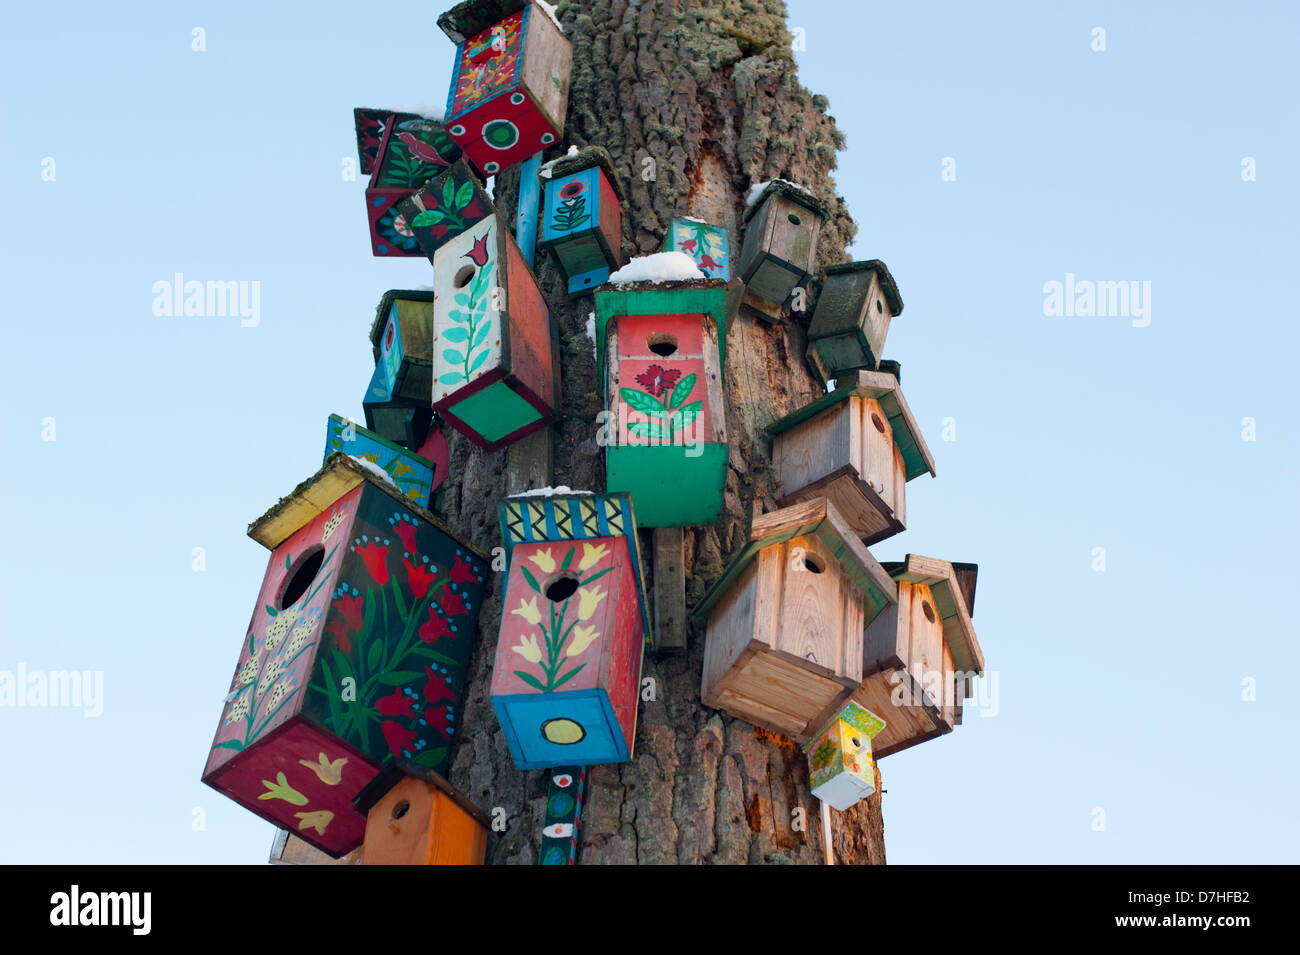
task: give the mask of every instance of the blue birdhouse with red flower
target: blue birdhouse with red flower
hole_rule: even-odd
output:
[[[272,551],[249,626],[241,639],[238,659],[202,780],[264,818],[337,858],[361,844],[366,822],[351,801],[393,756],[445,774],[461,717],[466,671],[477,634],[476,622],[487,584],[490,558],[426,510],[405,497],[381,467],[337,453],[317,473],[250,526],[249,535]]]
[[[438,25],[457,45],[445,114],[447,130],[475,168],[490,177],[555,143],[564,129],[573,49],[549,10],[530,0],[466,0],[438,18]]]
[[[368,153],[375,134],[375,114],[381,111],[356,110],[358,148],[363,169],[369,166],[371,178],[365,193],[373,254],[377,256],[410,257],[424,255],[406,218],[396,206],[410,196],[461,157],[461,151],[439,122],[407,114],[391,113],[381,121],[382,134],[372,159]]]
[[[545,181],[540,246],[552,250],[568,282],[568,293],[573,296],[587,293],[607,280],[611,272],[621,264],[622,217],[621,210],[622,187],[608,152],[600,147],[588,147],[548,164],[544,169]]]

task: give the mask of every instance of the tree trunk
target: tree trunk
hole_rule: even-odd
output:
[[[597,4],[560,2],[558,13],[575,50],[565,144],[605,146],[629,190],[622,223],[625,257],[658,251],[672,216],[694,215],[728,228],[734,257],[738,257],[745,195],[753,183],[779,177],[805,184],[833,210],[820,235],[819,264],[839,263],[856,230],[828,176],[843,142],[821,96],[813,96],[797,82],[782,0],[616,0]],[[590,768],[580,827],[581,863],[823,863],[820,806],[809,792],[806,760],[797,745],[699,703],[705,627],[695,621],[685,655],[646,656],[642,676],[654,678],[657,700],[641,703],[632,762]],[[804,363],[806,315],[787,325],[762,325],[742,316],[733,320],[727,339],[726,391],[730,462],[723,513],[716,525],[685,529],[687,604],[693,606],[747,539],[752,516],[774,508],[767,424],[822,393]],[[492,863],[533,863],[538,855],[548,772],[520,772],[514,766],[488,696],[501,608],[502,577],[480,612],[480,643],[472,663],[462,734],[450,780],[481,806],[505,808],[506,831],[493,834],[488,853]],[[562,350],[562,417],[554,431],[552,484],[599,491],[604,488],[604,459],[595,439],[601,402],[592,343],[585,332],[592,298],[565,299],[564,282],[548,254],[538,252],[535,271],[559,325]],[[453,462],[441,501],[446,518],[487,548],[500,546],[496,502],[510,491],[507,465],[512,449],[484,454],[458,435],[449,434]],[[884,863],[883,826],[878,793],[846,813],[833,813],[833,845],[838,863]],[[495,185],[499,210],[514,216],[518,168],[502,174]],[[649,565],[650,532],[642,531],[642,552]]]

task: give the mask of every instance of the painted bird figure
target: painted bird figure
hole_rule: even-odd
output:
[[[698,265],[707,275],[712,270],[722,268],[721,264],[715,262],[709,253],[701,254]]]
[[[409,132],[399,132],[396,137],[401,141],[406,144],[411,154],[417,159],[423,162],[443,166],[450,165],[432,146],[419,139],[413,134]]]

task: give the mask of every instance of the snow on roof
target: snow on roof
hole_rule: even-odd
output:
[[[584,490],[575,490],[565,486],[532,489],[508,496],[510,499],[532,497],[542,497],[583,495],[590,496],[595,492]]]
[[[548,179],[552,178],[556,164],[564,160],[577,156],[579,152],[577,145],[571,145],[565,155],[551,160],[545,163],[540,167],[538,175],[543,179]]]
[[[746,204],[747,209],[754,205],[765,190],[774,183],[782,183],[796,190],[805,194],[820,205],[819,201],[807,187],[790,181],[779,178],[758,183],[752,186],[747,195]]]
[[[556,6],[543,0],[536,0],[537,5],[541,8],[555,25],[560,32],[564,34],[564,29],[557,16],[556,10]]]
[[[610,275],[608,282],[612,284],[629,284],[639,282],[667,282],[707,278],[690,256],[680,251],[656,253],[631,259],[626,265]]]
[[[396,489],[397,486],[391,475],[381,466],[369,460],[352,455],[348,455],[352,460],[362,467],[375,475]]]

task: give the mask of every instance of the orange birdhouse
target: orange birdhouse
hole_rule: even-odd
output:
[[[355,797],[354,804],[367,818],[361,861],[363,865],[480,865],[484,863],[489,822],[487,815],[436,772],[404,759],[394,759]]]

